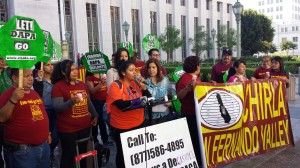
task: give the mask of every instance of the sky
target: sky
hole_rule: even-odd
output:
[[[257,6],[258,1],[256,0],[239,0],[239,1],[244,7],[244,9],[251,9],[255,8],[256,4]]]

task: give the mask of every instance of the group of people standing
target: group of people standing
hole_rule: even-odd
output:
[[[41,63],[36,64],[35,70],[25,69],[23,73],[23,86],[19,88],[19,69],[12,68],[8,74],[4,66],[4,61],[0,58],[0,123],[0,131],[4,136],[2,144],[4,148],[4,157],[7,168],[20,167],[49,167],[54,150],[60,141],[61,153],[60,167],[64,168],[75,167],[76,141],[93,135],[95,142],[98,142],[98,127],[100,131],[102,143],[109,144],[109,135],[112,135],[117,148],[116,163],[117,168],[125,167],[120,135],[121,133],[152,124],[162,123],[173,119],[170,103],[160,104],[146,108],[142,100],[146,97],[152,97],[156,100],[171,94],[176,94],[181,103],[181,117],[186,117],[190,134],[198,163],[201,164],[201,157],[197,127],[194,96],[194,86],[201,81],[200,74],[200,60],[198,56],[190,56],[185,59],[183,65],[184,73],[175,85],[176,91],[172,90],[165,68],[159,64],[160,59],[159,50],[154,48],[148,52],[149,60],[145,63],[136,59],[136,55],[130,60],[128,49],[120,48],[113,55],[113,67],[104,74],[95,74],[87,73],[86,83],[77,81],[78,69],[72,60],[64,60],[53,65],[50,60],[41,67]],[[246,61],[240,60],[231,63],[232,53],[231,49],[225,48],[222,53],[222,59],[212,69],[211,82],[215,84],[229,82],[243,82],[248,80],[245,75],[246,67]],[[284,79],[288,87],[288,76],[284,70],[284,65],[281,58],[264,56],[262,60],[262,66],[255,71],[252,80],[271,78],[279,78]],[[87,151],[87,143],[79,143],[79,150],[81,154]],[[109,114],[109,122],[105,123],[104,114]],[[81,161],[81,167],[86,167],[86,161]],[[0,159],[1,166],[4,160]],[[226,70],[228,75],[224,77]]]

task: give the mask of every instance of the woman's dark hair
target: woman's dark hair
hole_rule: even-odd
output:
[[[129,58],[129,53],[127,49],[125,48],[120,48],[116,51],[115,55],[114,60],[115,67],[118,71],[118,67],[119,68],[121,64],[120,63],[121,54],[123,51],[127,52]]]
[[[144,70],[145,78],[151,77],[150,76],[148,72],[149,67],[150,63],[154,63],[156,65],[157,69],[157,75],[156,75],[158,82],[162,81],[163,80],[163,76],[161,72],[161,67],[157,59],[156,59],[150,58],[152,59],[149,59],[146,63]]]
[[[283,60],[280,56],[276,56],[271,58],[271,62],[273,62],[274,61],[279,63],[280,65],[280,71],[281,73],[285,72],[284,68],[284,64]]]
[[[200,60],[198,56],[190,56],[188,57],[184,60],[183,69],[186,73],[192,73],[196,71],[197,70],[197,66],[200,66]]]
[[[227,79],[228,81],[230,77],[236,74],[236,67],[237,69],[239,65],[242,64],[246,65],[246,62],[242,60],[236,60],[233,64],[231,68],[229,69]]]
[[[70,80],[71,66],[75,63],[71,60],[64,60],[62,61],[57,63],[54,68],[53,72],[51,76],[51,80],[53,83],[54,84],[61,80],[65,79],[68,82],[70,82]]]
[[[86,77],[91,76],[95,75],[91,72],[87,71],[86,71]]]
[[[121,60],[120,63],[120,68],[119,66],[118,71],[119,77],[123,79],[124,78],[124,74],[123,76],[122,72],[126,72],[126,71],[130,65],[134,65],[134,62],[130,60],[126,61],[125,60]]]
[[[37,75],[39,70],[41,69],[41,62],[37,62],[35,65],[35,67],[32,72],[33,73],[33,77],[35,78],[39,75]]]

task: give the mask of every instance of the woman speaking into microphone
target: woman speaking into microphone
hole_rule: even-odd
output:
[[[147,89],[143,78],[139,78],[139,81],[135,80],[136,78],[136,67],[132,61],[122,61],[118,70],[119,80],[114,81],[109,88],[108,92],[107,103],[107,111],[110,111],[110,125],[114,128],[113,134],[116,144],[117,148],[116,161],[116,167],[121,168],[125,167],[123,153],[121,143],[120,134],[124,132],[130,131],[141,127],[144,120],[144,109],[143,104],[141,101],[142,96],[152,97]]]

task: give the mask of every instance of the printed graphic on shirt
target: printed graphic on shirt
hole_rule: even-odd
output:
[[[38,99],[32,100],[34,99],[28,99],[30,100],[23,101],[19,101],[21,106],[24,105],[30,104],[34,105],[38,105],[43,103],[42,100],[43,99]]]
[[[99,81],[92,81],[94,82],[94,86],[96,86],[100,83],[102,83],[102,85],[99,90],[101,91],[106,90],[107,90],[106,84],[106,80],[103,80],[103,82]]]
[[[32,120],[34,121],[43,120],[44,118],[44,117],[40,108],[39,105],[30,105],[30,107],[32,115]]]
[[[78,103],[75,104],[72,108],[72,112],[71,117],[74,118],[79,118],[89,115],[88,111],[88,107],[87,103],[88,99],[88,95],[85,90],[73,90],[75,91],[70,91],[71,97],[78,97],[78,95],[82,95],[82,101]]]
[[[288,78],[285,76],[281,76],[277,75],[279,76],[275,75],[271,75],[271,78],[286,79]]]

